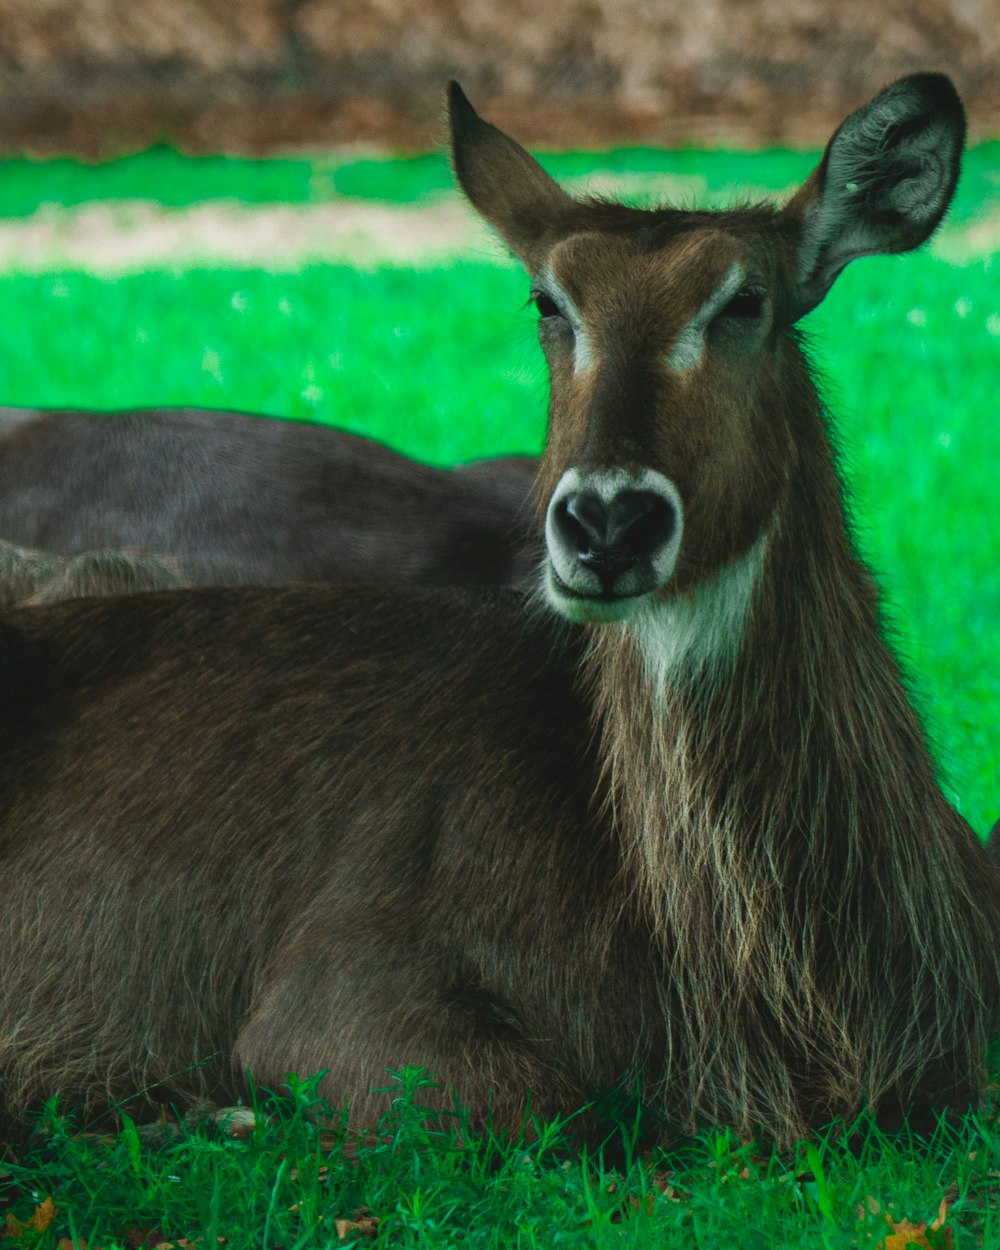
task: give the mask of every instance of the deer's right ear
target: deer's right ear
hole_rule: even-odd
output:
[[[560,233],[561,224],[578,206],[541,167],[528,152],[501,131],[480,118],[456,81],[448,83],[447,98],[452,140],[452,157],[455,174],[470,203],[502,236],[533,274],[540,269],[547,251]]]
[[[910,251],[928,239],[942,219],[956,188],[965,134],[965,113],[954,86],[943,73],[918,73],[895,82],[843,122],[831,140],[817,169],[783,210],[783,217],[796,219],[801,229],[797,258],[797,292],[793,316],[801,316],[820,302],[845,264],[860,256]]]

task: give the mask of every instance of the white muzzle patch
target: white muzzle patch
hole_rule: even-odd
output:
[[[683,506],[679,492],[671,480],[651,468],[633,474],[621,469],[582,471],[572,468],[564,473],[551,497],[546,513],[545,530],[547,554],[545,589],[548,602],[560,614],[575,620],[621,620],[631,616],[645,597],[668,580],[675,568],[683,531]],[[672,511],[674,522],[670,536],[650,556],[639,559],[619,573],[610,589],[593,568],[588,568],[566,544],[554,520],[557,510],[568,497],[579,492],[594,494],[607,506],[623,492],[646,492],[658,496]]]

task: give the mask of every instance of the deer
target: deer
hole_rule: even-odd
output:
[[[855,258],[911,251],[931,235],[953,196],[965,134],[964,108],[947,77],[924,72],[896,81],[841,123],[811,176],[786,202],[704,212],[571,198],[518,143],[480,117],[456,83],[448,87],[453,166],[464,195],[525,265],[550,378],[550,425],[536,489],[544,553],[534,594],[489,587],[323,586],[182,590],[18,609],[1,616],[4,808],[0,823],[0,1097],[11,1118],[53,1094],[95,1109],[155,1086],[160,1096],[232,1102],[246,1095],[248,1075],[274,1089],[290,1074],[323,1074],[318,1089],[360,1129],[378,1122],[387,1070],[415,1064],[436,1073],[439,1109],[459,1099],[473,1121],[519,1133],[526,1123],[590,1107],[575,1123],[584,1140],[601,1140],[600,1091],[619,1088],[651,1110],[662,1134],[718,1123],[785,1143],[867,1108],[886,1123],[976,1103],[1000,1012],[1000,868],[942,794],[920,722],[881,624],[877,587],[853,540],[831,433],[798,324]]]
[[[133,409],[116,413],[0,408],[0,536],[17,545],[73,558],[93,550],[124,550],[156,560],[174,559],[183,585],[278,585],[318,581],[369,581],[437,585],[477,583],[526,587],[532,584],[541,554],[532,540],[530,494],[537,458],[530,456],[495,457],[441,470],[411,459],[374,440],[315,423],[196,408]],[[134,579],[125,589],[143,589]]]

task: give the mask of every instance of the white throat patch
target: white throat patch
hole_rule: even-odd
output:
[[[746,553],[688,592],[665,601],[651,597],[635,615],[620,626],[636,639],[648,677],[657,693],[661,695],[667,684],[683,684],[686,679],[702,673],[710,678],[721,674],[734,660],[744,638],[756,588],[764,568],[769,536],[764,531]]]

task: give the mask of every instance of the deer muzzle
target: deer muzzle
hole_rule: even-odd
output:
[[[650,468],[634,474],[619,470],[569,470],[562,476],[548,507],[545,528],[549,565],[549,595],[554,608],[575,619],[588,619],[586,604],[624,609],[613,613],[612,620],[628,614],[630,603],[663,585],[673,572],[681,539],[683,510],[679,494],[672,481]],[[605,620],[608,612],[600,610],[595,617]]]

